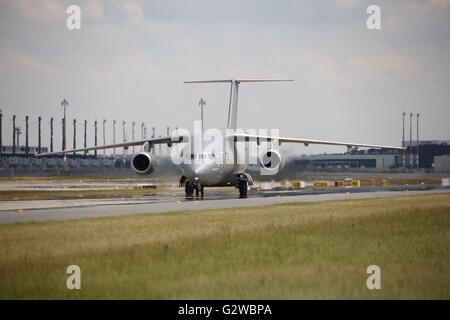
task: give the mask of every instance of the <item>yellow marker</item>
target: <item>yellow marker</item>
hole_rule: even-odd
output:
[[[280,195],[276,195],[276,198],[280,198]]]
[[[22,212],[24,211],[22,209],[19,209],[15,211],[19,213]]]
[[[181,201],[176,201],[176,203],[181,203]]]

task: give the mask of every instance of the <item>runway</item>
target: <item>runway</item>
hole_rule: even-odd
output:
[[[170,197],[155,199],[112,199],[108,202],[94,202],[80,205],[80,200],[74,200],[73,204],[64,203],[65,207],[57,206],[52,208],[24,209],[20,212],[13,210],[0,210],[0,224],[6,224],[36,221],[63,220],[126,215],[171,212],[188,210],[195,211],[202,210],[270,205],[294,202],[312,202],[334,200],[361,199],[384,197],[391,197],[424,194],[441,193],[450,193],[450,188],[433,188],[424,190],[376,190],[372,191],[354,190],[345,192],[302,194],[280,192],[276,191],[264,194],[251,195],[247,198],[240,199],[234,194],[227,193],[221,197],[214,196],[209,198],[192,200],[176,195]]]

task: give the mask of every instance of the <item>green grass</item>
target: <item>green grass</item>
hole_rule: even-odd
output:
[[[333,201],[316,203],[297,203],[260,207],[142,215],[7,225],[0,226],[0,298],[17,299],[52,298],[71,299],[85,298],[190,299],[383,299],[450,299],[450,194],[358,200]],[[81,290],[67,290],[65,269],[73,263],[81,267]],[[381,290],[369,290],[366,286],[366,267],[373,264],[381,267]]]

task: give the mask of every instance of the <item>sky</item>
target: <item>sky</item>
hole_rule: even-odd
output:
[[[17,125],[25,131],[25,115],[30,115],[30,145],[37,145],[37,117],[42,115],[43,145],[49,146],[49,118],[55,117],[55,151],[61,148],[61,119],[63,115],[62,100],[68,99],[67,146],[72,147],[72,119],[77,118],[77,146],[83,143],[82,121],[88,120],[88,145],[93,145],[94,121],[106,120],[106,143],[112,143],[112,120],[127,121],[127,138],[131,141],[131,122],[136,121],[135,139],[141,138],[140,123],[156,127],[157,135],[165,134],[166,126],[192,129],[194,121],[200,119],[199,99],[205,99],[205,127],[225,128],[228,110],[229,84],[182,84],[188,80],[259,78],[282,78],[295,80],[287,83],[244,83],[240,85],[238,128],[280,129],[280,136],[400,146],[402,137],[402,111],[420,113],[420,137],[425,140],[450,139],[450,0],[361,1],[351,0],[309,1],[268,0],[218,1],[194,0],[109,1],[93,0],[0,0],[0,108],[3,114],[3,145],[12,145],[12,115],[17,115]],[[295,154],[345,152],[344,147],[301,145],[286,150]],[[370,4],[379,5],[381,12],[381,30],[369,30],[365,24],[369,16],[365,11]],[[66,27],[67,7],[74,4],[81,8],[81,30],[70,30]],[[116,125],[116,142],[122,141],[122,126]],[[98,144],[102,143],[100,123]],[[21,144],[26,140],[22,133]]]

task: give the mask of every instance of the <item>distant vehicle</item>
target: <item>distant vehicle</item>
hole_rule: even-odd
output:
[[[201,149],[197,150],[194,146],[194,152],[187,151],[183,154],[185,150],[181,148],[179,156],[192,161],[184,161],[179,164],[183,174],[180,180],[180,185],[185,187],[186,197],[192,197],[195,193],[197,197],[204,195],[204,187],[234,186],[239,189],[240,197],[246,197],[249,186],[253,184],[253,179],[246,171],[249,165],[249,152],[251,143],[258,145],[261,152],[257,155],[257,160],[262,169],[269,174],[276,172],[283,166],[284,160],[277,147],[282,143],[301,143],[305,145],[314,144],[337,145],[351,147],[385,148],[390,149],[405,150],[401,147],[317,140],[292,138],[244,133],[239,133],[237,129],[238,95],[239,84],[249,82],[266,82],[289,81],[293,80],[269,79],[232,79],[226,80],[189,81],[184,83],[231,83],[227,128],[226,132],[219,144],[223,145],[225,151],[221,152],[213,151],[203,138],[201,134]],[[136,173],[144,175],[150,174],[155,170],[157,159],[150,151],[157,144],[167,144],[170,148],[174,144],[194,145],[196,136],[192,135],[180,135],[176,134],[169,136],[116,144],[68,150],[58,152],[35,154],[38,157],[94,150],[117,148],[141,145],[143,149],[132,156],[131,167]]]

